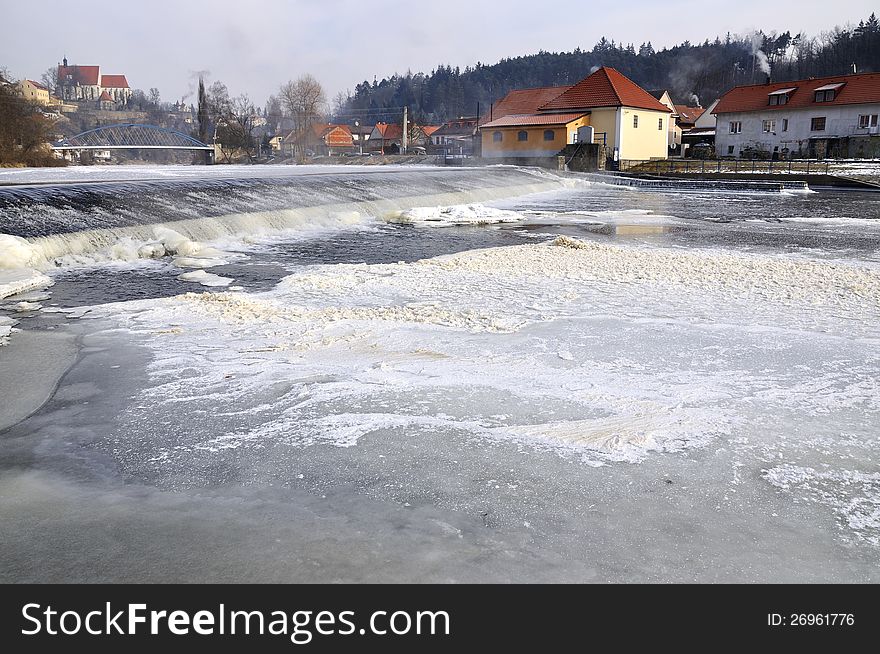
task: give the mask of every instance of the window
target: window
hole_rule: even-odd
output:
[[[494,131],[493,134],[493,142],[502,142],[502,140],[503,136],[501,131]]]
[[[787,118],[783,119],[782,120],[782,131],[787,133],[788,129],[788,124],[789,122]]]
[[[878,115],[877,114],[873,115],[859,115],[859,129],[866,129],[870,127],[878,127]]]
[[[639,119],[638,115],[634,115],[633,118],[633,126],[634,128],[638,128]]]
[[[735,149],[733,145],[729,145],[727,148],[727,152],[728,156],[730,156],[734,155],[734,153]]]
[[[663,120],[664,119],[660,118],[658,120],[658,130],[663,130]]]
[[[517,140],[522,142],[528,140],[528,132],[524,130],[520,130],[517,134]]]
[[[768,104],[772,106],[784,105],[788,103],[790,98],[790,94],[796,91],[798,87],[791,87],[787,88],[784,88],[773,91],[768,94]]]
[[[734,134],[738,134],[742,132],[742,125],[741,121],[731,121],[729,124],[729,133]]]
[[[767,133],[775,133],[776,127],[776,120],[762,120],[762,132]]]
[[[815,102],[829,102],[834,100],[835,96],[835,90],[830,89],[828,90],[820,91],[816,91],[815,96]]]
[[[555,134],[554,130],[550,129],[546,130],[544,130],[544,141],[551,141],[555,140]]]
[[[826,118],[824,117],[816,117],[811,119],[811,131],[825,131]]]

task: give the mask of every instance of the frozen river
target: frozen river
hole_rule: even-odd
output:
[[[166,168],[13,172],[0,193],[0,373],[0,525],[0,581],[710,581],[880,582],[880,196],[859,192],[620,188],[587,178],[513,169],[335,169],[223,168]]]

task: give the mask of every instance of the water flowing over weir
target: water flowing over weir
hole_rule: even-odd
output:
[[[41,185],[0,186],[0,234],[27,239],[34,251],[31,267],[43,267],[56,258],[68,255],[86,255],[125,239],[146,242],[155,241],[157,227],[166,226],[188,238],[201,241],[227,236],[255,234],[325,223],[346,225],[362,216],[384,217],[416,206],[449,205],[492,200],[561,188],[562,178],[510,167],[473,170],[420,169],[315,173],[260,178],[127,181]],[[0,240],[0,267],[18,267],[5,261]]]

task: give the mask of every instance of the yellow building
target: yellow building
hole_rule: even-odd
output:
[[[31,80],[22,80],[18,85],[19,92],[22,97],[27,100],[45,106],[50,104],[50,97],[49,90],[43,85]]]
[[[632,160],[665,159],[668,151],[668,133],[671,111],[649,93],[614,69],[602,67],[580,82],[561,92],[558,96],[543,104],[534,113],[505,116],[481,126],[482,156],[486,158],[528,158],[554,156],[567,145],[578,142],[579,127],[591,127],[593,141],[605,145],[611,158]]]
[[[589,124],[589,114],[581,113],[552,114],[510,115],[481,125],[482,157],[487,158],[539,158],[556,156],[567,144],[577,143],[578,128]]]

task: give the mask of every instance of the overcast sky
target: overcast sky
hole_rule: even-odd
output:
[[[462,66],[546,50],[590,49],[601,36],[637,45],[649,39],[657,49],[687,40],[697,43],[714,36],[755,30],[805,32],[812,34],[867,17],[876,6],[876,0],[841,0],[831,3],[807,0],[739,0],[723,3],[700,0],[594,0],[590,2],[544,3],[531,0],[441,0],[437,2],[386,0],[213,0],[154,0],[147,2],[116,0],[14,0],[3,3],[0,61],[16,77],[40,78],[41,73],[67,56],[71,64],[100,65],[103,73],[123,73],[133,88],[159,87],[163,100],[174,100],[192,93],[194,71],[210,71],[209,78],[223,80],[233,96],[246,91],[259,105],[283,82],[309,72],[323,83],[330,97],[363,81],[408,70],[430,72],[439,62]]]

